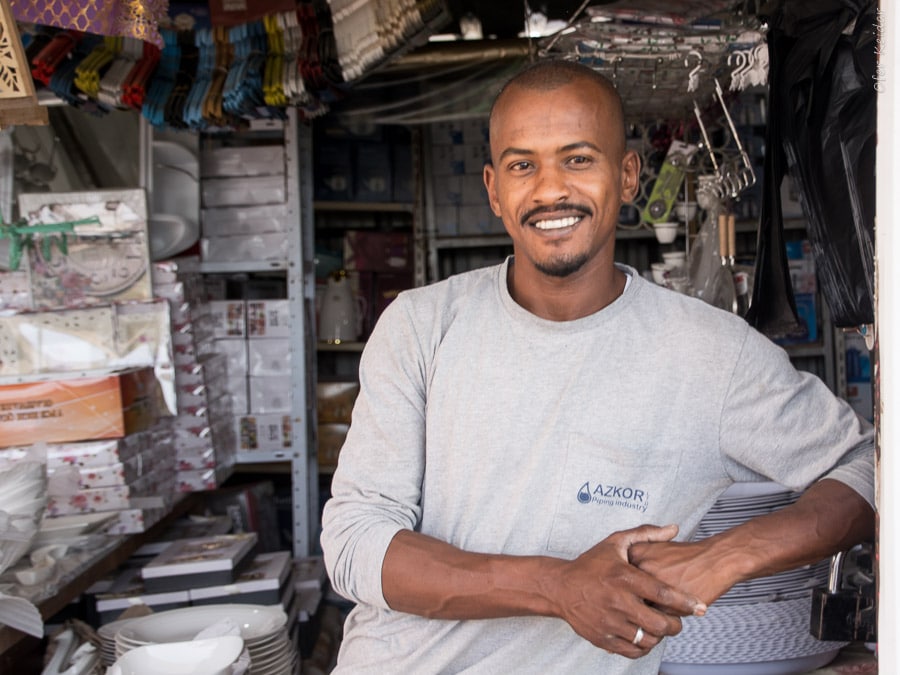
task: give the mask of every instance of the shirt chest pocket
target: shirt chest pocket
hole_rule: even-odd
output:
[[[666,516],[673,486],[672,484],[678,457],[667,458],[656,453],[639,450],[633,451],[605,447],[596,440],[581,434],[573,433],[568,436],[565,460],[555,501],[553,518],[547,544],[548,551],[568,557],[575,557],[612,533],[645,524],[664,525],[671,522]]]

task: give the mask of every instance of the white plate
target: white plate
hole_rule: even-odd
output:
[[[60,537],[73,536],[93,531],[116,517],[118,513],[103,512],[43,518],[40,525],[39,535],[52,535]]]
[[[163,643],[190,640],[203,630],[227,617],[233,620],[240,628],[242,636],[247,642],[272,634],[284,627],[288,618],[282,608],[258,605],[224,604],[182,608],[162,612],[137,619],[122,628],[117,635],[117,643]]]
[[[255,648],[247,647],[254,661],[262,661],[271,658],[284,652],[290,642],[288,638],[284,637],[276,642]]]
[[[663,662],[660,667],[659,675],[795,675],[811,671],[826,665],[835,659],[841,650],[837,649],[819,654],[775,661],[738,664],[692,664],[670,663]]]
[[[117,660],[107,675],[158,675],[162,673],[169,675],[220,675],[239,657],[243,649],[243,640],[236,636],[224,636],[210,639],[142,646],[130,651]]]
[[[288,666],[293,662],[293,654],[286,652],[279,659],[270,661],[263,664],[257,664],[251,660],[251,666],[250,671],[251,675],[280,675],[289,671]]]

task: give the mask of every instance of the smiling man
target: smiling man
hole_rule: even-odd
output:
[[[708,605],[739,581],[813,562],[873,534],[873,437],[871,428],[816,378],[793,369],[785,352],[730,313],[647,282],[634,269],[614,262],[614,237],[619,207],[636,192],[640,161],[625,148],[621,103],[609,81],[577,64],[549,61],[536,64],[513,78],[500,93],[491,112],[491,164],[483,172],[489,200],[513,240],[514,254],[502,264],[403,293],[385,310],[362,355],[359,396],[323,517],[322,546],[335,590],[357,603],[347,620],[336,673],[587,673],[656,675],[662,655],[661,641],[680,631],[682,615],[703,615]],[[767,480],[806,492],[794,505],[698,543],[687,541],[705,513],[732,482]]]

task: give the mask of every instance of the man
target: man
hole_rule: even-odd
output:
[[[514,77],[499,94],[490,117],[491,163],[483,172],[490,203],[511,236],[515,254],[502,265],[468,273],[402,294],[384,313],[361,359],[359,397],[323,517],[322,545],[335,590],[358,603],[347,619],[337,673],[657,673],[663,637],[679,633],[681,616],[703,614],[707,606],[737,582],[821,559],[872,535],[872,431],[816,378],[793,370],[785,353],[736,316],[647,282],[631,268],[613,264],[614,236],[620,206],[638,191],[639,158],[625,148],[621,102],[608,81],[579,64],[541,62]],[[734,481],[771,480],[806,492],[793,506],[702,542],[685,541],[721,492]]]

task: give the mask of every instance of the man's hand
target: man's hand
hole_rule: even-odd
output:
[[[462,620],[520,616],[547,616],[563,619],[581,636],[602,649],[631,658],[645,656],[664,636],[677,634],[681,628],[680,616],[705,613],[706,606],[691,595],[670,586],[629,562],[629,551],[638,545],[662,545],[677,534],[677,526],[659,527],[646,525],[613,534],[573,560],[542,556],[517,556],[468,552],[426,535],[406,530],[397,533],[388,548],[382,570],[382,589],[386,601],[392,609],[433,618]]]
[[[629,551],[630,562],[667,584],[697,597],[708,605],[739,582],[770,575],[816,562],[871,538],[874,533],[874,515],[868,503],[852,489],[835,480],[823,479],[810,487],[794,504],[772,513],[752,519],[731,529],[700,541],[684,543],[648,540],[633,543]]]
[[[563,563],[548,593],[556,598],[557,614],[569,623],[578,634],[600,648],[631,658],[643,657],[666,636],[674,635],[681,631],[680,616],[704,614],[706,607],[695,597],[678,589],[629,562],[629,551],[643,543],[653,542],[653,546],[661,546],[677,534],[677,526],[657,527],[649,525],[615,533],[574,560]],[[641,636],[640,641],[634,642],[636,636]]]

